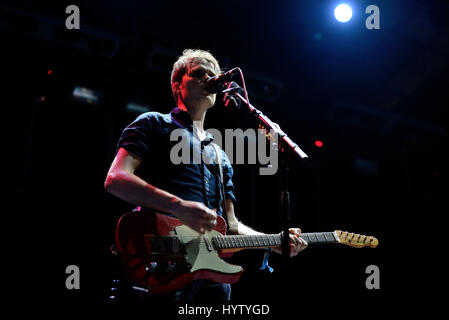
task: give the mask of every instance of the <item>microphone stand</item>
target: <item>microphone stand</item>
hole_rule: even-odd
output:
[[[280,139],[276,150],[280,151],[280,160],[279,164],[281,169],[281,175],[280,179],[281,189],[281,213],[283,229],[282,238],[282,288],[286,298],[288,297],[287,288],[287,277],[289,273],[290,244],[289,235],[289,230],[291,222],[291,213],[290,196],[288,186],[288,155],[291,154],[296,158],[305,159],[309,157],[302,151],[297,144],[292,141],[282,129],[259,110],[249,103],[240,93],[243,89],[234,82],[229,82],[222,86],[227,88],[223,90],[225,107],[231,101],[239,108],[242,101],[247,106],[250,114],[257,118],[259,122],[259,126],[266,130],[266,132],[272,131]]]

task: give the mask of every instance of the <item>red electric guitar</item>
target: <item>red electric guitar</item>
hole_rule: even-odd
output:
[[[180,288],[192,281],[198,279],[208,279],[222,283],[234,283],[238,281],[243,271],[243,267],[227,263],[221,259],[239,250],[253,248],[269,248],[281,246],[281,234],[242,236],[244,235],[225,235],[227,228],[226,223],[222,217],[218,216],[216,227],[212,230],[203,234],[198,233],[175,218],[154,212],[131,212],[125,214],[120,218],[116,230],[116,243],[122,260],[124,264],[125,273],[132,284],[155,294],[166,293]],[[333,232],[304,233],[300,236],[310,244],[321,243],[340,243],[358,248],[367,246],[375,248],[378,244],[378,240],[374,237],[344,232],[337,230]]]

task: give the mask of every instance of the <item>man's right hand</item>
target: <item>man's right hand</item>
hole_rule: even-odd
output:
[[[198,202],[192,201],[181,200],[175,207],[172,212],[176,217],[180,219],[183,223],[196,231],[202,234],[213,229],[217,222],[217,215],[215,211],[209,208],[202,203]]]

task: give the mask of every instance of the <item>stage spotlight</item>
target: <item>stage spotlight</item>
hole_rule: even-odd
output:
[[[352,15],[352,10],[350,6],[346,4],[339,4],[335,9],[334,13],[335,17],[338,21],[343,23],[348,21],[351,19]]]
[[[80,87],[78,86],[74,88],[72,95],[73,100],[84,103],[89,104],[95,105],[100,103],[101,102],[102,94],[99,92],[83,87]]]
[[[143,103],[139,103],[134,101],[129,101],[126,106],[126,111],[130,113],[136,114],[140,114],[151,111],[153,109],[148,105]]]

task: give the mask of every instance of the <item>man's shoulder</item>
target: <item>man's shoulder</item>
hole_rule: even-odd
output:
[[[171,117],[169,113],[168,114],[164,114],[160,112],[154,111],[151,111],[140,114],[135,121],[146,121],[144,120],[151,121],[156,121],[161,122],[163,121],[169,123],[167,122],[171,122]]]

